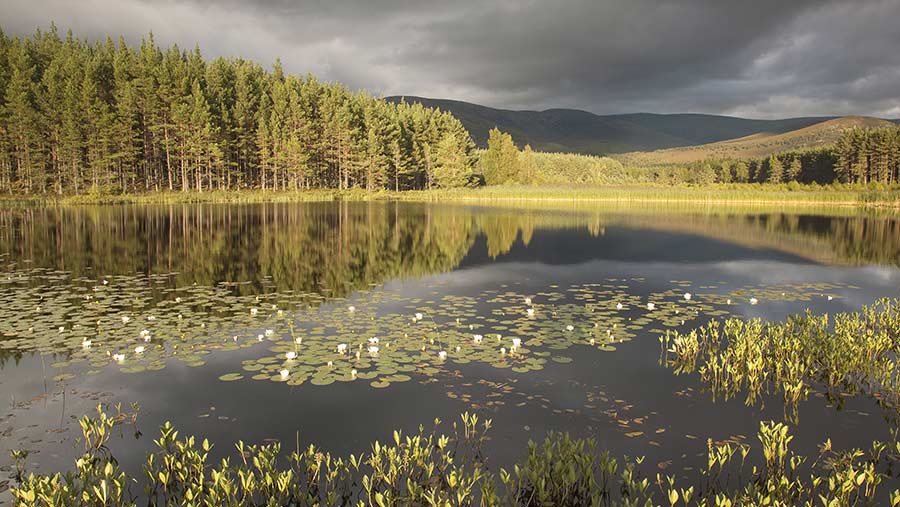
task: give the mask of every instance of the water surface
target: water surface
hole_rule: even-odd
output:
[[[339,454],[364,452],[374,439],[388,440],[393,429],[412,431],[435,418],[454,419],[467,410],[492,418],[491,460],[500,467],[522,456],[524,443],[556,429],[593,437],[615,454],[644,455],[661,469],[687,470],[704,460],[707,439],[754,442],[760,420],[785,420],[785,409],[776,396],[762,406],[745,406],[741,400],[713,401],[693,375],[677,376],[660,364],[659,334],[731,316],[777,320],[799,311],[832,312],[853,310],[882,297],[900,297],[900,220],[895,216],[842,211],[782,211],[695,209],[530,209],[401,203],[313,203],[294,204],[85,207],[0,210],[0,393],[8,403],[0,416],[2,464],[9,449],[29,448],[28,469],[45,471],[68,468],[77,452],[77,419],[101,403],[140,404],[139,439],[127,430],[112,445],[126,470],[136,471],[163,421],[172,420],[184,433],[210,437],[219,455],[231,455],[234,441],[280,440],[288,448],[313,442]],[[839,447],[865,446],[874,438],[887,438],[892,424],[871,399],[849,398],[839,407],[816,395],[802,404],[792,424],[798,450],[809,451],[830,436]]]

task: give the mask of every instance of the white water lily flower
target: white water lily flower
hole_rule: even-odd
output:
[[[461,348],[458,344],[455,348],[456,353],[457,352],[460,352]]]
[[[121,320],[122,320],[123,323],[128,323],[130,321],[130,317],[128,316],[122,316]]]
[[[358,377],[357,376],[357,371],[356,369],[352,369],[351,372],[351,376],[354,378]]]
[[[113,354],[112,357],[115,361],[120,362],[120,363],[124,361],[125,357],[124,354],[116,353],[118,354]]]
[[[84,340],[82,343],[82,347],[86,349],[90,348],[92,343],[92,341],[90,340]]]
[[[833,296],[829,295],[828,297],[827,295],[827,300],[830,301],[834,300],[833,299]]]
[[[60,326],[58,329],[60,333],[63,333],[65,330],[64,326]]]
[[[139,332],[139,336],[143,338],[144,337],[149,336],[150,334],[149,330],[145,329],[144,329]]]
[[[447,358],[447,353],[444,351],[440,351],[438,354],[439,359],[443,360]]]
[[[108,285],[109,281],[108,283],[108,280],[105,279],[102,281],[103,285]]]
[[[270,337],[274,335],[274,331],[271,329],[266,329],[264,333],[266,335],[264,336]]]
[[[286,379],[289,375],[289,373],[290,373],[288,369],[283,369],[279,372],[282,379]]]
[[[416,320],[422,320],[424,316],[423,315],[423,314],[418,312],[414,314],[416,315],[415,316]]]
[[[264,337],[264,335],[262,334],[258,334],[257,338],[259,342],[263,341]]]
[[[751,297],[749,300],[749,301],[751,305],[755,305],[758,304],[758,299],[754,297]]]
[[[155,321],[156,319],[156,317],[152,315],[151,315],[147,317],[148,322],[149,321]]]
[[[526,297],[525,300],[525,304],[531,305],[532,303],[532,299],[530,297]]]
[[[145,348],[144,346],[138,346],[134,348],[135,353],[139,354],[144,352]]]
[[[372,337],[368,339],[369,343],[374,344],[378,344],[379,342],[379,338],[375,337]]]
[[[330,360],[327,363],[328,368],[333,366],[333,362],[334,361]]]
[[[176,303],[180,303],[182,302],[182,298],[180,297],[176,297],[175,300]]]
[[[567,325],[566,328],[567,331],[572,331],[574,330],[574,326],[572,325]]]
[[[252,316],[256,316],[258,313],[258,309],[256,308],[251,308],[250,313]]]
[[[692,294],[688,292],[684,294],[684,299],[690,301],[692,297]]]
[[[352,306],[352,305],[348,307],[348,311],[350,312],[354,312],[356,310],[355,306]]]
[[[732,303],[732,301],[730,298],[726,300],[726,304],[729,305],[733,304]]]
[[[473,337],[474,344],[475,343],[481,343],[483,339],[483,336],[479,334],[475,334]]]
[[[337,352],[341,354],[343,354],[346,352],[347,348],[347,344],[346,343],[342,343],[337,345]]]
[[[379,351],[379,347],[374,345],[369,345],[368,350],[369,354],[373,356],[377,355]]]
[[[514,347],[519,347],[521,344],[521,338],[513,338],[512,341],[512,343]]]
[[[623,308],[624,307],[622,303],[617,303],[616,307],[618,310],[622,310]]]
[[[647,305],[647,309],[651,311],[655,309],[655,303],[648,303]]]
[[[296,357],[296,352],[292,351],[290,351],[286,353],[285,356],[287,360],[294,360]]]
[[[303,337],[298,337],[295,339],[295,343],[300,344],[302,344]]]
[[[505,347],[501,347],[500,352],[501,350],[501,355],[505,355],[506,353],[506,349]]]
[[[535,310],[532,308],[528,308],[526,311],[526,312],[528,316],[532,316],[535,314]]]

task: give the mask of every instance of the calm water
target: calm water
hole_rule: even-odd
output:
[[[6,404],[0,412],[0,463],[8,473],[7,450],[28,448],[30,470],[67,469],[76,453],[77,418],[102,403],[140,404],[139,439],[128,431],[112,443],[114,452],[128,470],[136,471],[163,421],[172,420],[182,432],[210,437],[220,455],[232,455],[232,442],[280,439],[288,448],[312,442],[339,454],[362,452],[375,439],[387,440],[395,427],[410,431],[438,417],[448,421],[469,410],[493,418],[492,460],[500,467],[523,455],[524,443],[555,429],[593,437],[615,454],[647,455],[650,468],[688,469],[703,461],[707,439],[745,438],[753,444],[760,420],[784,420],[784,408],[776,397],[761,407],[747,407],[739,400],[714,402],[693,375],[677,376],[659,363],[659,334],[671,329],[684,330],[727,315],[779,319],[808,308],[818,313],[851,310],[882,297],[900,297],[900,221],[894,216],[666,209],[533,210],[390,203],[274,204],[0,210],[0,392]],[[871,399],[853,398],[838,407],[813,396],[798,411],[796,449],[809,451],[830,436],[839,447],[865,446],[874,438],[887,438],[891,425]]]

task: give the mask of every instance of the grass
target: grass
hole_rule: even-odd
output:
[[[472,203],[554,201],[623,203],[628,202],[690,203],[720,204],[737,203],[756,205],[819,205],[900,208],[900,188],[871,187],[840,185],[828,186],[789,184],[716,184],[689,186],[643,184],[611,186],[509,186],[393,192],[389,191],[367,192],[361,189],[341,190],[268,191],[250,190],[199,192],[158,192],[138,194],[90,194],[67,196],[44,195],[0,197],[0,206],[33,206],[123,204],[235,203],[397,200],[431,202],[468,202]]]
[[[11,491],[16,507],[78,507],[193,505],[232,507],[271,506],[475,507],[688,506],[784,505],[823,506],[874,505],[888,495],[879,487],[891,477],[891,467],[898,462],[897,446],[875,441],[870,448],[836,452],[828,440],[816,456],[806,457],[791,450],[792,436],[784,423],[762,422],[758,433],[759,451],[746,444],[707,442],[707,464],[694,480],[659,473],[644,475],[644,458],[618,460],[606,452],[598,452],[594,439],[574,439],[566,434],[550,433],[542,443],[529,442],[524,458],[510,470],[490,471],[484,449],[491,423],[465,413],[446,435],[437,420],[433,429],[406,436],[395,430],[392,441],[373,443],[367,452],[346,457],[333,456],[313,445],[299,446],[285,457],[278,442],[252,446],[238,441],[232,456],[215,462],[210,455],[214,445],[206,439],[184,437],[168,422],[161,427],[155,450],[145,456],[142,474],[132,477],[121,469],[108,444],[116,426],[137,420],[134,414],[107,415],[99,406],[97,416],[81,418],[84,451],[71,472],[43,474],[25,473],[26,452],[13,451],[16,466]],[[900,505],[900,493],[895,490],[889,497],[892,506]]]

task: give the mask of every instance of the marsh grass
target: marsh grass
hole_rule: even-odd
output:
[[[789,428],[781,423],[761,422],[758,439],[762,459],[755,460],[750,445],[707,443],[707,466],[699,471],[699,478],[680,482],[674,475],[643,475],[643,458],[619,460],[599,452],[593,439],[574,439],[566,434],[550,433],[543,443],[529,442],[525,458],[510,470],[500,469],[496,476],[489,470],[483,448],[492,422],[465,413],[446,435],[437,419],[434,427],[408,436],[395,431],[391,442],[372,444],[368,452],[338,458],[312,445],[297,447],[285,457],[279,442],[252,446],[238,441],[235,455],[214,463],[210,456],[213,444],[206,439],[182,436],[168,421],[161,427],[155,451],[146,456],[142,475],[132,477],[122,471],[108,444],[115,428],[135,418],[120,412],[108,416],[100,406],[96,416],[81,418],[84,451],[71,472],[47,474],[25,473],[22,453],[12,455],[17,461],[16,482],[11,489],[15,505],[49,507],[87,506],[186,505],[234,507],[242,506],[565,506],[675,506],[790,505],[817,506],[874,505],[879,498],[879,487],[889,476],[890,466],[897,462],[898,444],[873,443],[871,449],[838,452],[826,441],[813,459],[792,452]],[[894,491],[890,496],[891,505],[900,505],[900,493]]]
[[[679,374],[697,373],[715,397],[729,399],[744,394],[747,406],[760,404],[765,394],[780,393],[795,419],[797,404],[806,399],[812,390],[823,388],[829,397],[839,403],[843,394],[871,396],[896,419],[900,410],[900,300],[882,299],[855,312],[816,316],[810,313],[792,316],[782,323],[765,323],[759,320],[746,321],[734,318],[721,322],[715,321],[688,333],[672,331],[661,337],[661,361]]]
[[[543,186],[518,185],[408,191],[384,191],[368,192],[362,189],[339,190],[323,189],[288,191],[241,190],[198,192],[155,192],[136,194],[92,193],[77,195],[11,195],[0,197],[0,206],[29,205],[33,206],[119,204],[242,203],[277,202],[360,201],[395,200],[429,202],[467,202],[472,203],[507,202],[549,202],[556,201],[621,203],[632,202],[775,205],[817,205],[900,208],[900,189],[895,187],[852,185],[753,184],[666,185],[643,184],[597,186],[593,185]]]

